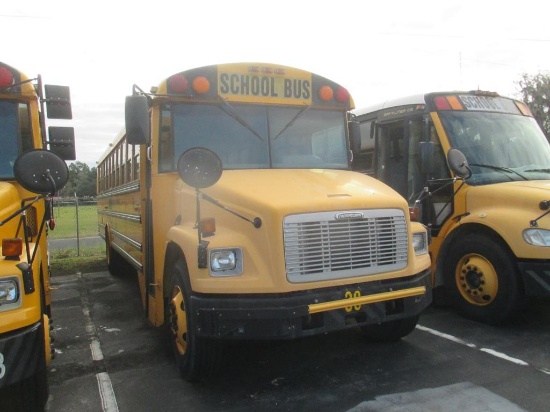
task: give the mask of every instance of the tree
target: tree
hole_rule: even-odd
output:
[[[522,76],[522,80],[519,81],[520,91],[523,101],[527,104],[544,133],[549,141],[550,135],[550,74],[540,73],[533,75],[529,75],[525,73]]]
[[[76,194],[77,197],[94,197],[96,194],[96,167],[90,168],[87,164],[77,161],[68,165],[69,171],[69,179],[65,187],[59,192],[60,196],[72,197]]]

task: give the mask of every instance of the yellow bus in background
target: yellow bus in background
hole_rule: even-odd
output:
[[[354,169],[372,175],[391,186],[407,199],[418,220],[430,228],[432,238],[431,251],[435,287],[441,286],[442,303],[452,303],[463,316],[487,323],[500,323],[517,313],[527,296],[550,296],[550,145],[528,108],[523,102],[479,90],[468,92],[431,93],[399,99],[371,107],[354,111],[362,133],[362,139],[355,152]]]
[[[68,88],[63,86],[43,86],[40,77],[30,79],[22,73],[6,64],[0,62],[0,140],[2,146],[0,152],[0,237],[2,241],[0,264],[0,410],[43,410],[48,397],[47,368],[53,353],[50,335],[50,270],[47,243],[47,226],[53,228],[52,195],[65,184],[68,178],[68,168],[63,160],[74,160],[74,130],[69,127],[50,126],[46,135],[45,117],[57,119],[71,119],[72,115]]]
[[[207,377],[219,362],[224,339],[290,339],[360,326],[371,339],[396,340],[413,331],[420,313],[431,301],[430,265],[427,232],[421,224],[410,222],[407,202],[392,189],[376,180],[350,170],[350,126],[348,115],[354,104],[347,90],[330,80],[303,70],[274,64],[240,63],[202,67],[174,74],[146,93],[134,85],[134,94],[126,99],[126,126],[98,163],[98,212],[100,233],[105,237],[109,270],[114,274],[137,272],[145,314],[154,325],[168,324],[181,377],[191,381]]]

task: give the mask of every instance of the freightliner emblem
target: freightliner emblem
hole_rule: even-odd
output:
[[[343,212],[335,215],[335,218],[338,219],[362,219],[364,216],[362,212]]]

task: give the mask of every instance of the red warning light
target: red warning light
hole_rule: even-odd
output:
[[[10,70],[4,67],[0,67],[0,87],[5,87],[10,85],[13,84],[14,79],[13,75]]]
[[[169,78],[168,83],[169,86],[172,91],[176,93],[185,93],[188,89],[188,81],[186,77],[180,74],[177,74]]]

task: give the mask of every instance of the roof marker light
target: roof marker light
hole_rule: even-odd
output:
[[[319,98],[324,101],[328,101],[333,99],[334,94],[333,89],[329,86],[322,86],[319,90]]]
[[[202,76],[198,76],[193,80],[192,85],[194,91],[199,94],[203,94],[207,93],[210,89],[210,83],[208,79],[206,77]]]
[[[188,89],[188,82],[187,78],[180,74],[176,74],[169,78],[168,83],[170,89],[177,93],[185,93]]]
[[[516,101],[516,105],[524,116],[528,116],[533,117],[533,115],[530,109],[525,103]]]
[[[447,96],[447,100],[453,110],[464,110],[462,103],[460,101],[457,96]]]

